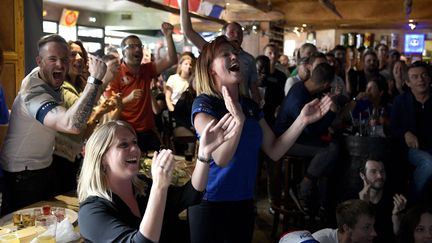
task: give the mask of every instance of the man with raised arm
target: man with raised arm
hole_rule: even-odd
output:
[[[158,59],[158,61],[141,64],[143,56],[141,40],[136,35],[131,35],[124,38],[121,43],[123,55],[123,63],[121,64],[119,73],[110,84],[105,93],[105,96],[110,96],[114,93],[121,93],[122,103],[122,110],[119,118],[130,123],[137,133],[138,145],[143,152],[150,150],[158,150],[160,146],[160,140],[154,131],[155,127],[154,114],[158,114],[160,111],[155,98],[151,93],[152,79],[173,65],[177,63],[177,56],[172,36],[173,30],[173,26],[168,23],[163,23],[161,27],[167,41],[168,52],[166,56]]]
[[[222,29],[222,34],[227,37],[229,41],[233,41],[240,47],[240,51],[238,54],[238,59],[240,60],[241,70],[243,78],[244,92],[249,96],[256,102],[260,104],[262,98],[259,93],[257,83],[258,78],[258,74],[256,69],[255,58],[250,54],[242,49],[241,45],[243,41],[243,32],[242,27],[239,23],[235,22],[231,22],[224,25]],[[181,1],[180,6],[181,25],[184,34],[189,40],[193,44],[200,50],[202,50],[207,41],[192,28],[191,18],[189,14],[188,0],[178,0]]]
[[[54,176],[55,172],[51,166],[55,140],[56,131],[75,134],[80,133],[86,126],[87,120],[98,97],[101,93],[101,87],[105,80],[106,65],[100,60],[94,57],[89,58],[89,69],[90,75],[82,95],[70,109],[63,108],[61,87],[69,68],[70,54],[69,44],[59,35],[50,35],[42,38],[38,43],[38,55],[36,59],[38,66],[25,77],[21,84],[21,88],[13,104],[9,127],[0,156],[0,162],[5,172],[6,188],[3,204],[3,213],[52,197],[55,190]]]

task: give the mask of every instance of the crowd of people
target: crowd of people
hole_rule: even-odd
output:
[[[190,51],[177,55],[172,36],[174,27],[167,22],[160,25],[166,40],[167,54],[144,62],[143,42],[135,35],[127,36],[120,42],[121,55],[114,49],[109,49],[106,55],[99,57],[88,53],[79,40],[67,42],[57,34],[42,37],[38,43],[37,67],[24,78],[9,115],[0,86],[0,122],[10,124],[0,152],[2,201],[1,213],[6,214],[31,204],[76,189],[80,205],[78,220],[82,237],[89,242],[252,242],[256,212],[254,199],[258,170],[265,164],[270,205],[281,205],[283,197],[292,197],[302,215],[313,217],[323,210],[330,219],[327,227],[312,234],[306,231],[294,232],[283,237],[280,242],[290,242],[301,235],[322,242],[427,242],[432,240],[431,182],[432,174],[432,123],[431,76],[430,65],[420,61],[407,65],[398,51],[381,44],[372,49],[357,49],[338,46],[328,53],[322,53],[311,43],[304,43],[297,52],[295,66],[290,66],[287,55],[281,55],[277,45],[270,43],[262,49],[263,54],[255,58],[241,48],[243,33],[241,25],[234,22],[225,25],[220,36],[208,43],[192,28],[187,1],[181,1],[181,25],[185,35],[201,52],[197,58]],[[348,134],[391,138],[396,156],[381,154],[365,154],[357,175],[363,187],[341,193],[333,178],[343,178],[341,163],[346,163],[342,137]],[[168,137],[197,136],[197,147],[190,142],[183,149],[185,154],[196,151],[196,163],[190,181],[181,187],[170,185],[175,165],[174,150],[178,152]],[[299,185],[292,185],[289,195],[282,195],[282,184],[277,178],[284,165],[278,162],[285,155],[305,158],[305,173],[298,176]],[[141,158],[153,152],[150,180],[139,173]],[[188,225],[184,228],[177,215],[188,208]],[[365,121],[368,125],[365,135],[354,128]],[[0,54],[0,74],[4,57]]]

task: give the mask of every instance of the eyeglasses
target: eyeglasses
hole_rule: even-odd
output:
[[[129,49],[133,49],[137,48],[142,49],[143,47],[143,45],[141,44],[128,44],[124,46],[123,49],[124,50]]]

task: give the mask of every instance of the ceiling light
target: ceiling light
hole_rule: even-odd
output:
[[[411,23],[415,21],[413,19],[409,19],[410,24]]]
[[[227,1],[226,6],[229,6],[231,4],[228,2]]]
[[[305,27],[303,28],[307,27],[307,24],[302,24],[302,27]]]

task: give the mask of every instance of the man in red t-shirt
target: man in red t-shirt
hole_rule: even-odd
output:
[[[158,113],[158,107],[155,99],[151,93],[151,85],[153,78],[176,63],[177,59],[176,52],[172,36],[173,28],[171,24],[163,22],[161,29],[165,36],[167,41],[168,52],[166,56],[157,60],[156,62],[141,64],[143,56],[141,40],[136,35],[131,35],[126,37],[122,40],[121,45],[123,55],[123,59],[118,76],[111,82],[105,93],[106,96],[111,96],[113,92],[121,94],[123,104],[120,119],[129,122],[133,127],[137,133],[139,147],[144,152],[151,150],[158,150],[160,145],[160,141],[154,130],[155,125],[154,118],[154,113]]]

